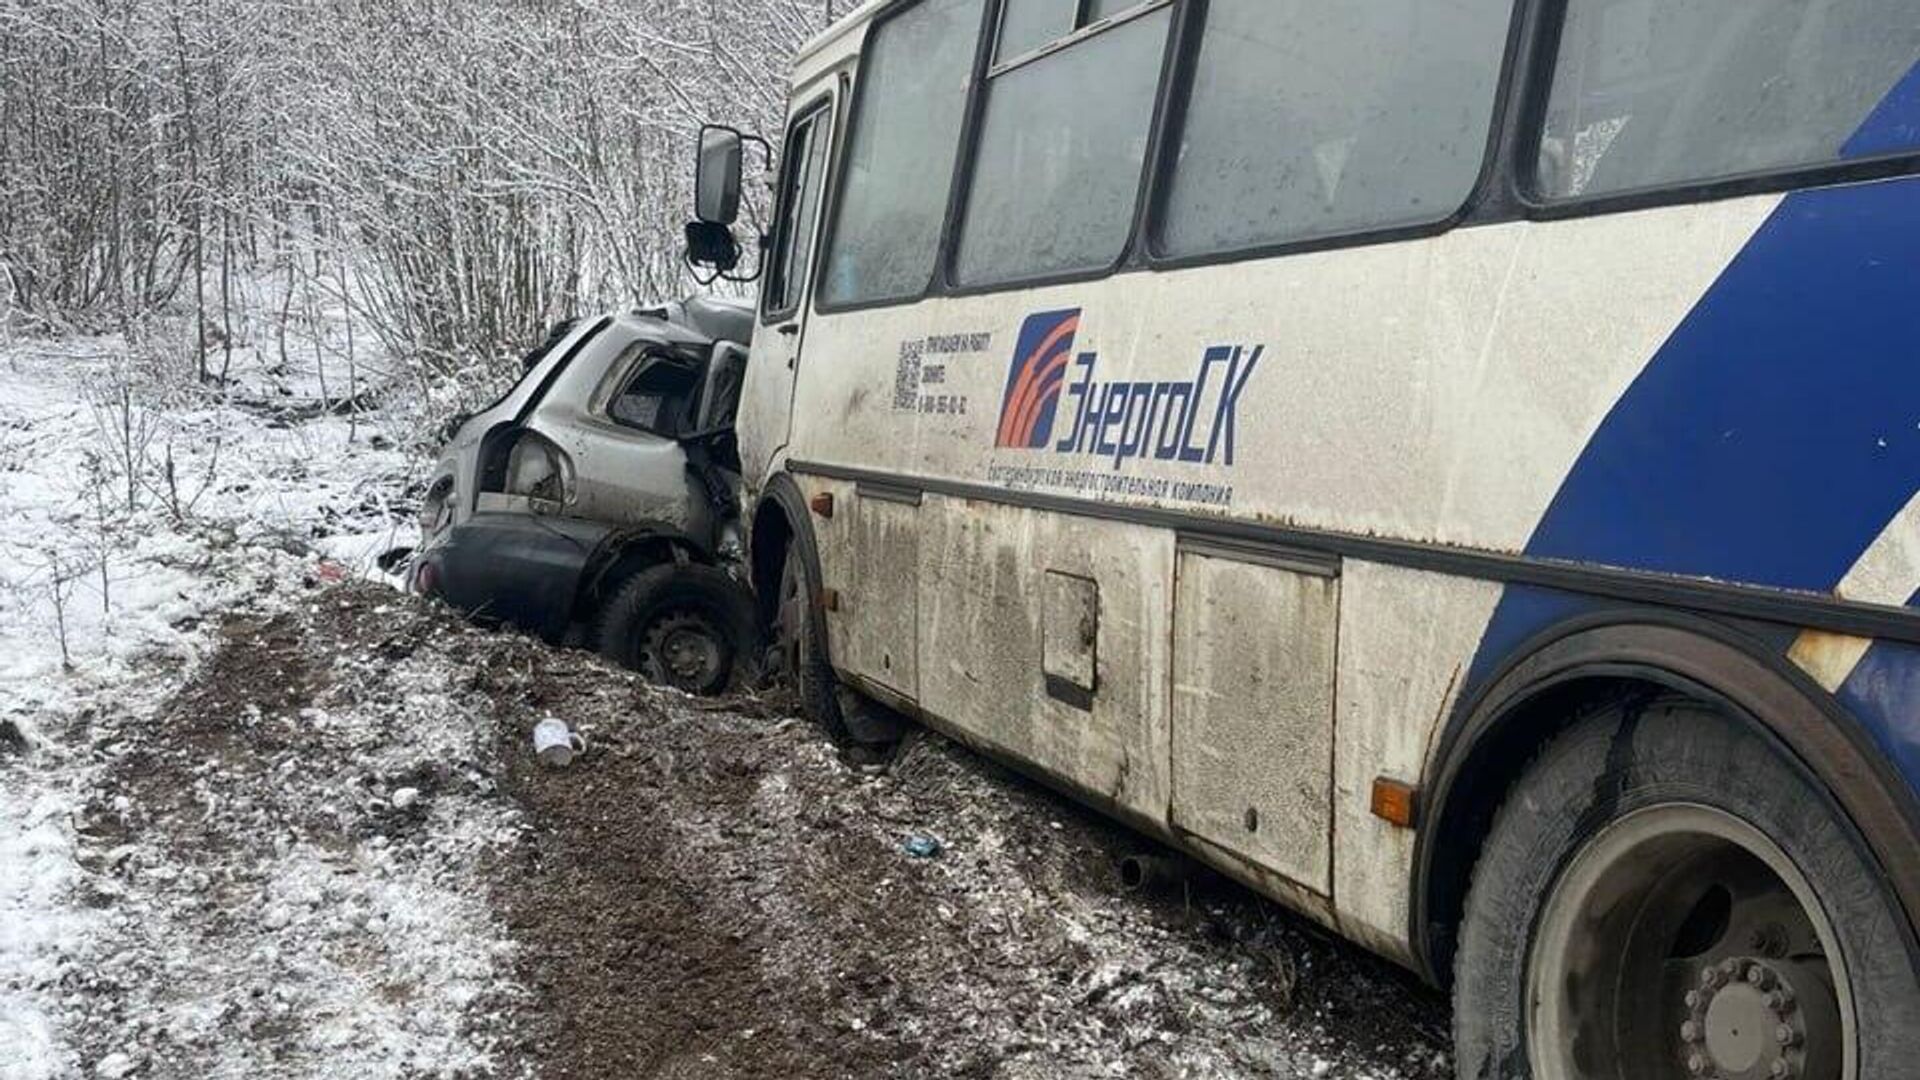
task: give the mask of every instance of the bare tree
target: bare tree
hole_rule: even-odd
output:
[[[679,257],[680,227],[691,199],[691,150],[699,124],[720,119],[775,135],[784,113],[784,70],[795,49],[835,14],[825,0],[0,0],[0,279],[13,304],[46,323],[119,328],[161,310],[192,317],[193,375],[214,384],[226,373],[264,291],[238,284],[284,277],[284,287],[257,317],[276,319],[282,357],[289,319],[308,318],[320,293],[388,351],[435,379],[493,369],[549,321],[583,309],[655,300],[691,288]],[[354,341],[345,347],[349,384],[359,382]],[[207,361],[218,338],[220,371]]]

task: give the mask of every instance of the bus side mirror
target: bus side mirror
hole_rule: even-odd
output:
[[[706,125],[701,129],[695,180],[695,220],[687,224],[685,260],[702,286],[721,279],[742,283],[756,280],[765,266],[763,257],[752,274],[734,274],[741,262],[742,248],[731,231],[741,212],[745,144],[750,142],[759,147],[771,171],[771,150],[765,140],[724,125]]]
[[[736,129],[708,124],[701,129],[696,176],[696,218],[698,223],[726,228],[734,224],[739,215],[743,172],[743,136]]]
[[[742,250],[727,225],[703,221],[694,221],[686,224],[686,259],[696,268],[726,274],[738,267]]]

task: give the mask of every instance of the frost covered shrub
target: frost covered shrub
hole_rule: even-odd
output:
[[[687,289],[678,251],[690,199],[692,147],[699,123],[716,119],[777,135],[786,65],[796,46],[829,23],[828,0],[630,0],[564,5],[538,0],[304,0],[267,6],[247,0],[0,0],[0,301],[24,322],[106,332],[159,310],[190,316],[189,361],[200,379],[216,381],[236,342],[341,307],[391,354],[440,379],[503,362],[548,322],[580,310],[650,301]],[[248,288],[250,279],[279,280],[278,289]]]

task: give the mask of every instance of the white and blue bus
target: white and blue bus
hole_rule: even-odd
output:
[[[874,0],[810,45],[797,61],[739,431],[755,581],[815,715],[858,729],[856,697],[881,701],[1031,773],[1453,991],[1460,1077],[1553,1080],[1900,1080],[1920,1066],[1920,174],[1920,3],[1901,0]],[[714,130],[702,158],[703,236],[730,224],[739,182],[735,136]]]

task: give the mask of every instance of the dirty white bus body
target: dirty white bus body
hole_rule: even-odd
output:
[[[1361,6],[1286,0],[892,0],[863,5],[797,61],[777,215],[739,427],[756,585],[818,713],[841,715],[836,688],[854,688],[1002,757],[1455,991],[1461,1076],[1887,1078],[1919,1075],[1920,751],[1920,453],[1920,15],[1899,1],[1402,0]]]

